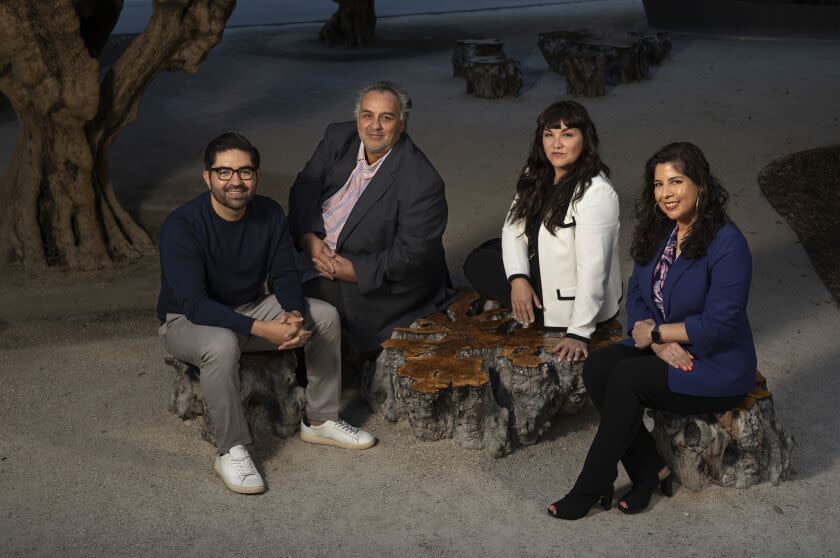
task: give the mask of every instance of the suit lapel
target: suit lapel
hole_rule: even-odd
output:
[[[674,262],[671,266],[666,277],[663,289],[663,305],[666,318],[670,315],[670,297],[674,289],[676,284],[684,273],[698,260],[690,259],[680,256]]]
[[[392,184],[394,180],[394,174],[398,168],[406,140],[405,133],[392,149],[373,178],[368,184],[351,211],[337,241],[337,249],[340,249],[346,239],[376,203],[384,194]]]
[[[360,144],[360,140],[357,135],[355,140],[351,142],[347,150],[336,162],[333,166],[327,180],[328,186],[324,192],[321,202],[322,204],[332,196],[345,185],[350,175],[357,163],[357,157]]]

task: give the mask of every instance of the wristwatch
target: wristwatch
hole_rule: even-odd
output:
[[[651,331],[651,339],[653,343],[657,343],[658,344],[662,343],[662,338],[661,333],[659,328],[659,324],[656,324]]]

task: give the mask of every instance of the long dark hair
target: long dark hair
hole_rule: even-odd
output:
[[[594,124],[585,108],[577,102],[567,100],[552,104],[537,117],[537,124],[532,141],[527,161],[519,175],[516,187],[517,197],[507,217],[509,222],[525,221],[527,232],[533,224],[542,219],[547,229],[553,234],[563,221],[570,204],[581,199],[591,184],[593,178],[601,172],[609,176],[609,169],[600,159],[598,152],[598,137]],[[581,154],[558,184],[551,189],[550,200],[546,213],[542,214],[543,202],[543,186],[553,183],[555,174],[554,169],[546,155],[543,147],[543,134],[546,129],[560,129],[562,124],[569,128],[576,128],[581,132],[583,142]]]
[[[634,214],[636,221],[631,248],[631,255],[636,263],[643,265],[651,261],[662,239],[673,230],[675,223],[664,215],[655,202],[654,191],[654,177],[657,164],[670,163],[680,172],[692,180],[699,188],[697,207],[697,218],[681,242],[682,256],[689,258],[696,258],[704,255],[721,226],[730,220],[725,210],[729,195],[719,181],[712,175],[709,164],[700,148],[690,142],[678,142],[669,144],[659,149],[646,163],[643,186],[635,202]]]

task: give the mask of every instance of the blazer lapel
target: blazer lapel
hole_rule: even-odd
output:
[[[698,260],[694,259],[689,259],[681,256],[677,258],[671,266],[666,277],[663,289],[663,305],[666,318],[670,315],[670,297],[680,277]]]
[[[355,140],[351,142],[345,153],[340,157],[332,167],[327,179],[327,188],[323,191],[323,195],[321,201],[322,204],[344,186],[357,163],[357,157],[360,144],[360,140],[357,135]]]
[[[660,258],[668,237],[661,240],[655,252],[654,256],[648,264],[643,267],[639,279],[639,285],[642,297],[648,307],[658,315],[658,311],[653,300],[653,288],[654,272]]]
[[[351,211],[345,224],[342,229],[337,241],[337,249],[340,249],[346,239],[353,230],[394,182],[394,173],[397,171],[406,137],[404,135],[393,148],[382,165],[368,184]]]

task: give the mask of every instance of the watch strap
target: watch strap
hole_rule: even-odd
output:
[[[662,341],[660,329],[660,325],[656,324],[652,330],[651,333],[651,339],[653,343],[658,343],[656,344],[662,343]]]

